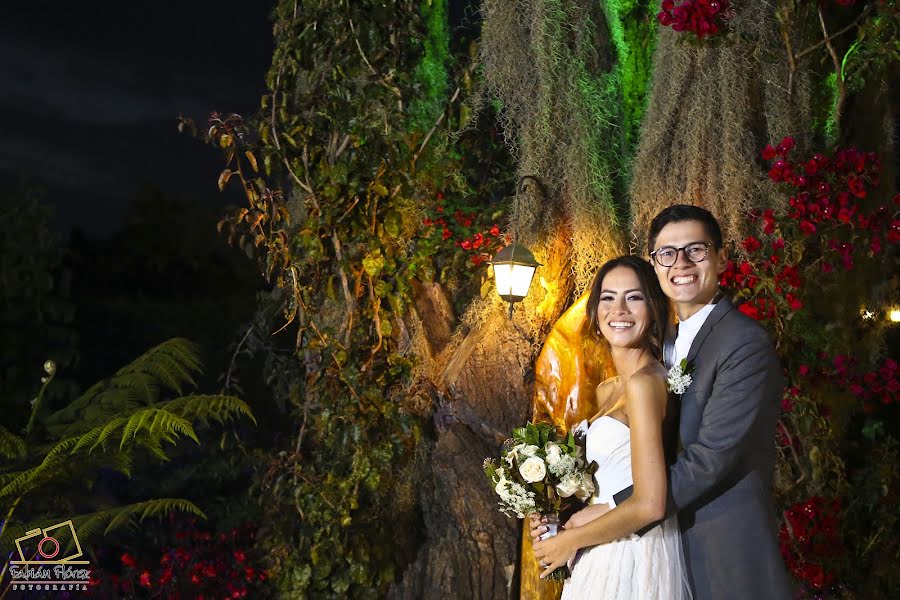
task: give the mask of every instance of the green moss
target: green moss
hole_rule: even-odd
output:
[[[419,96],[409,107],[411,130],[428,131],[435,123],[444,109],[449,89],[449,81],[447,69],[450,63],[449,39],[446,0],[421,0],[420,11],[428,32],[422,43],[424,56],[414,72],[414,80],[419,89]]]
[[[639,130],[646,108],[653,53],[656,43],[656,22],[653,16],[654,4],[647,0],[605,0],[602,5],[606,16],[610,34],[617,56],[616,70],[621,91],[624,133],[627,157],[631,155],[636,146]]]

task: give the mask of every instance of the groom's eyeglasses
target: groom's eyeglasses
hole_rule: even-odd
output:
[[[699,263],[705,260],[708,256],[708,248],[714,244],[706,242],[695,242],[682,247],[677,248],[669,246],[662,247],[650,253],[650,255],[661,267],[671,267],[677,262],[678,252],[683,251],[688,261],[695,263]]]

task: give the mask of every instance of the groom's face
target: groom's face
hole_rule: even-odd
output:
[[[663,291],[674,303],[680,319],[686,319],[711,301],[717,292],[721,272],[725,269],[727,261],[724,250],[715,247],[703,223],[699,221],[687,220],[667,224],[660,231],[654,243],[654,251],[667,247],[678,249],[699,242],[709,243],[707,257],[703,260],[695,263],[688,259],[683,250],[678,252],[675,264],[669,267],[660,266],[654,259],[653,265]]]

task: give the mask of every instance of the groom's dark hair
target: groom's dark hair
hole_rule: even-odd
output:
[[[659,233],[667,224],[685,221],[697,221],[703,224],[715,248],[720,249],[723,244],[723,240],[720,225],[712,213],[703,208],[691,205],[678,204],[667,207],[655,216],[650,225],[648,240],[648,253],[652,252]]]

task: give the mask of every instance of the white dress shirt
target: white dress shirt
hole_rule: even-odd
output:
[[[710,303],[703,307],[693,315],[678,324],[677,335],[673,346],[670,352],[670,360],[666,366],[670,367],[681,362],[680,361],[688,356],[691,346],[697,334],[708,317],[715,307],[716,303]]]

